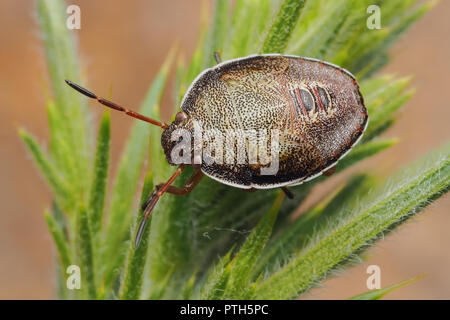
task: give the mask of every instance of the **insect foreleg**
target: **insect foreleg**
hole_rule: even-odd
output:
[[[150,197],[146,202],[144,212],[144,217],[141,222],[138,229],[135,240],[135,247],[137,248],[140,242],[147,223],[148,218],[150,215],[161,196],[166,192],[170,186],[179,175],[184,171],[185,165],[181,164],[177,169],[173,175],[171,176],[167,182],[161,185],[157,186],[153,192]]]
[[[182,188],[180,188],[173,186],[169,186],[166,192],[171,194],[178,195],[185,195],[189,193],[193,190],[203,177],[204,175],[200,168],[197,168],[191,176],[186,182]],[[156,187],[159,188],[163,186],[163,184],[161,184]]]

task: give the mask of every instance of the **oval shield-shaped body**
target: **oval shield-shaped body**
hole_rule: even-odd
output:
[[[294,56],[271,54],[252,56],[223,62],[202,72],[191,85],[182,102],[181,108],[187,116],[187,120],[183,122],[175,122],[163,133],[162,142],[168,161],[171,162],[169,151],[174,147],[169,135],[177,128],[189,129],[194,137],[194,123],[201,127],[203,136],[201,144],[204,151],[211,147],[213,142],[223,144],[223,149],[208,150],[213,161],[205,161],[205,151],[200,168],[206,175],[223,183],[241,188],[265,189],[298,184],[317,176],[337,163],[361,138],[368,122],[368,116],[359,87],[353,75],[339,67],[322,61]],[[242,146],[246,148],[243,154],[239,153]],[[245,142],[241,144],[243,136]]]

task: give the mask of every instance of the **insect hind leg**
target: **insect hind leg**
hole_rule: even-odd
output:
[[[216,60],[217,64],[221,63],[222,61],[220,54],[221,53],[217,51],[215,52],[214,53],[214,59]]]
[[[294,198],[294,194],[286,187],[281,187],[282,190],[289,199],[293,199]]]

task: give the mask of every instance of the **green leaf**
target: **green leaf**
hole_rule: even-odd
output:
[[[77,192],[82,193],[86,190],[86,176],[89,172],[89,165],[91,145],[89,137],[92,136],[89,127],[89,120],[90,114],[86,107],[86,99],[66,85],[64,80],[69,79],[78,83],[80,82],[80,68],[78,64],[78,59],[76,55],[76,48],[69,30],[66,25],[67,16],[65,3],[61,1],[43,0],[37,1],[37,10],[40,29],[44,44],[48,70],[49,72],[56,109],[54,114],[58,114],[57,118],[61,125],[64,125],[65,130],[58,130],[63,138],[57,141],[65,141],[69,146],[71,152],[71,156],[74,160],[72,166],[65,168],[67,172],[74,170],[77,174],[71,177],[76,179],[71,182]],[[57,162],[63,164],[63,160]],[[53,155],[58,156],[57,152]]]
[[[73,206],[74,200],[70,189],[63,180],[58,173],[56,169],[51,161],[38,144],[32,136],[22,129],[20,129],[19,133],[22,139],[27,147],[33,158],[33,159],[39,168],[57,199],[62,208],[68,212],[73,212]]]
[[[67,267],[72,263],[73,255],[70,249],[68,224],[63,212],[61,210],[55,200],[53,200],[51,216],[47,209],[44,215],[50,232],[54,241],[58,254],[56,272],[57,289],[56,296],[58,299],[63,300],[73,298],[77,295],[77,291],[67,289],[66,277]]]
[[[67,138],[67,135],[64,118],[52,99],[47,100],[47,114],[50,131],[50,139],[49,152],[59,173],[63,176],[66,181],[70,181],[78,179],[77,174],[76,167],[73,163],[77,160],[72,155],[70,148],[70,144]]]
[[[224,48],[222,47],[226,40],[229,21],[229,0],[216,0],[214,7],[214,13],[211,27],[210,28],[208,36],[206,40],[204,49],[203,54],[204,59],[203,61],[202,70],[212,66],[216,64],[216,62],[214,59],[214,52],[221,52]]]
[[[423,278],[426,275],[420,275],[413,278],[399,282],[388,287],[369,291],[350,298],[350,300],[378,300],[385,296],[385,295],[389,293],[405,286],[418,280]]]
[[[333,3],[332,5],[328,4],[316,19],[315,24],[305,31],[297,41],[293,42],[287,51],[296,54],[304,56],[321,58],[324,54],[328,43],[335,37],[339,27],[350,13],[352,4],[348,1],[342,1]]]
[[[275,20],[272,24],[264,41],[261,49],[261,53],[283,53],[288,44],[294,28],[300,16],[302,9],[305,4],[306,0],[284,0],[279,10]]]
[[[399,92],[398,94],[382,104],[382,106],[378,107],[375,112],[373,112],[371,117],[370,122],[365,134],[364,140],[369,140],[375,136],[375,134],[379,134],[380,129],[389,121],[393,118],[394,113],[402,107],[412,96],[414,91],[410,90],[402,94]]]
[[[191,268],[194,257],[192,254],[193,250],[193,234],[191,209],[191,200],[195,196],[196,189],[191,194],[183,196],[178,196],[170,194],[165,194],[159,201],[152,213],[152,223],[150,227],[150,240],[149,257],[151,262],[149,266],[150,278],[153,283],[159,283],[169,269],[173,269],[173,274],[169,282],[170,287],[166,292],[174,297],[179,296],[180,290],[173,291],[175,282],[177,287],[185,282],[184,278],[189,276],[193,270]],[[187,168],[183,174],[173,184],[179,188],[193,171],[191,168]],[[166,166],[162,172],[172,174],[175,170],[174,166],[167,170],[168,165],[164,158],[162,162]],[[163,179],[158,179],[155,174],[155,184],[165,181],[167,177]]]
[[[186,283],[182,291],[182,295],[181,296],[183,300],[190,300],[192,299],[195,282],[197,274],[195,271]]]
[[[102,260],[105,265],[105,286],[109,287],[118,273],[121,263],[125,260],[126,246],[126,241],[130,234],[129,230],[132,220],[132,215],[129,214],[132,208],[138,182],[147,149],[149,133],[156,131],[159,139],[161,132],[160,128],[138,120],[133,126],[120,162],[113,188],[105,239],[103,245],[105,249]],[[159,116],[158,104],[161,98],[167,79],[171,62],[174,54],[172,50],[155,78],[142,104],[140,111],[143,115]]]
[[[180,56],[177,61],[176,71],[175,82],[174,97],[175,105],[178,106],[181,104],[181,101],[186,90],[185,84],[186,68],[185,63],[182,57]]]
[[[373,39],[368,38],[367,46],[364,49],[364,54],[361,54],[360,58],[353,61],[351,70],[361,78],[366,77],[372,74],[385,64],[380,64],[371,62],[380,56],[380,52],[386,52],[387,50],[398,37],[400,35],[416,21],[421,17],[435,5],[436,1],[429,1],[420,6],[409,11],[405,11],[394,18],[388,27],[385,36],[379,38],[379,41],[373,41]],[[385,7],[383,5],[380,11],[384,12]],[[415,1],[409,1],[411,7]],[[403,9],[402,7],[398,7],[398,9]],[[386,3],[390,3],[387,0]],[[392,11],[396,11],[394,8]]]
[[[239,32],[244,32],[243,28],[244,29],[250,29],[250,34],[249,38],[247,42],[247,47],[243,47],[243,48],[240,52],[239,56],[244,56],[255,53],[260,51],[262,46],[261,40],[266,36],[267,29],[269,28],[269,23],[274,20],[272,15],[274,11],[273,7],[278,5],[278,3],[270,0],[248,0],[247,2],[249,7],[248,12],[255,13],[252,16],[252,20],[246,20],[247,18],[242,20],[243,23]]]
[[[229,250],[227,254],[223,256],[217,264],[212,266],[210,270],[209,275],[207,280],[203,286],[200,295],[201,299],[208,300],[216,300],[222,297],[228,282],[231,272],[232,266],[232,262],[230,258],[232,251],[233,250]]]
[[[167,285],[173,273],[173,268],[170,268],[166,273],[161,282],[152,288],[150,295],[148,299],[151,300],[161,300],[163,297],[166,291]]]
[[[57,250],[60,264],[61,264],[62,272],[64,273],[68,266],[71,265],[71,256],[64,232],[58,224],[54,217],[47,211],[45,213],[45,218],[50,234],[51,234]]]
[[[207,11],[206,6],[206,2],[202,2],[202,10],[203,14],[201,16],[199,31],[199,33],[195,49],[190,61],[189,66],[186,71],[185,78],[184,86],[179,86],[187,88],[190,84],[202,70],[203,57],[203,53],[205,49],[205,43],[207,35],[207,30],[208,24],[206,16],[205,11]],[[184,92],[180,92],[180,94],[184,94]]]
[[[351,5],[349,12],[343,16],[344,20],[340,23],[334,31],[334,35],[328,42],[326,48],[322,48],[325,51],[323,56],[324,60],[332,62],[336,64],[341,64],[338,58],[345,59],[347,55],[341,53],[344,48],[355,38],[362,28],[366,28],[365,24],[367,18],[366,11],[369,4],[368,1],[358,1],[346,1],[347,5]]]
[[[256,16],[261,9],[261,5],[267,3],[267,1],[255,1],[237,0],[233,12],[229,41],[226,45],[227,49],[222,56],[223,59],[227,60],[243,56],[248,52],[248,47],[250,43],[252,32],[256,27],[255,22]],[[255,4],[260,6],[259,8],[255,8]]]
[[[350,167],[356,163],[362,160],[370,157],[395,145],[400,141],[394,138],[392,139],[382,139],[370,141],[366,143],[357,145],[348,155],[338,162],[338,166],[337,167],[339,171],[343,170]]]
[[[253,269],[252,274],[254,277],[263,271],[269,272],[273,272],[275,268],[279,268],[287,262],[302,246],[314,233],[318,232],[322,226],[327,224],[329,219],[334,215],[338,213],[341,208],[350,201],[355,201],[362,193],[367,192],[374,180],[364,175],[359,175],[354,177],[344,186],[330,196],[323,199],[298,218],[292,223],[277,232],[277,234],[271,240],[259,261],[257,267]]]
[[[152,216],[150,216],[140,244],[136,249],[133,244],[129,246],[127,256],[126,266],[121,286],[121,299],[127,300],[136,299],[140,298],[143,281],[145,264],[147,260],[149,229],[150,231]],[[152,192],[153,187],[152,166],[150,161],[147,171],[141,196],[139,210],[137,210],[136,218],[133,229],[132,236],[136,236],[140,223],[143,218],[143,212],[141,208]]]
[[[251,278],[251,273],[255,265],[271,234],[278,213],[281,205],[284,199],[284,193],[280,190],[271,208],[254,229],[238,252],[233,262],[228,285],[225,290],[224,298],[235,299],[243,298],[247,293]]]
[[[94,260],[93,255],[92,244],[92,240],[87,212],[85,208],[81,207],[78,213],[76,222],[77,226],[77,234],[76,243],[77,257],[79,260],[78,264],[79,266],[83,281],[82,282],[82,287],[86,288],[85,292],[88,299],[96,299],[97,295],[96,293],[95,274]]]
[[[94,238],[95,244],[97,247],[99,244],[99,234],[101,230],[107,183],[109,163],[110,145],[110,118],[109,111],[106,111],[103,115],[101,122],[97,139],[97,146],[93,171],[93,177],[91,187],[88,210],[88,214],[90,221],[91,231]]]
[[[418,164],[410,168],[392,180],[379,185],[377,191],[361,199],[357,206],[340,210],[347,213],[344,219],[337,214],[335,219],[329,221],[329,227],[317,234],[303,250],[286,265],[262,282],[256,290],[255,295],[257,299],[284,299],[295,298],[300,293],[305,291],[325,276],[329,271],[343,262],[356,252],[377,239],[412,215],[418,212],[449,189],[450,185],[450,145],[427,157]]]

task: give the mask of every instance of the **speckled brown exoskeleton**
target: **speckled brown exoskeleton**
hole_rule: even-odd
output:
[[[216,53],[217,65],[200,73],[189,87],[181,103],[181,108],[170,125],[144,116],[98,96],[74,83],[65,80],[72,88],[104,105],[163,128],[161,141],[168,163],[179,166],[167,182],[158,185],[144,206],[144,216],[136,236],[135,246],[138,245],[148,217],[159,199],[165,192],[177,195],[187,194],[196,186],[204,175],[230,186],[251,190],[258,189],[281,188],[289,197],[293,196],[286,187],[300,184],[324,173],[331,173],[340,159],[346,155],[361,138],[368,124],[368,115],[357,82],[351,73],[333,64],[313,59],[295,56],[275,54],[255,55],[222,62]],[[261,169],[271,164],[261,161],[251,162],[245,158],[244,162],[228,161],[206,163],[193,151],[198,148],[193,139],[195,122],[202,123],[202,130],[214,130],[225,135],[231,130],[239,132],[260,132],[265,129],[270,137],[270,132],[278,132],[278,169],[273,175],[261,174]],[[172,152],[181,139],[173,139],[173,133],[182,129],[191,134],[189,163],[173,162]],[[188,164],[196,170],[181,189],[171,185]],[[247,147],[253,138],[262,141],[257,134],[247,136]],[[206,148],[211,139],[200,142],[200,148]],[[267,150],[271,150],[271,139],[265,139]],[[237,147],[233,144],[229,150]]]

